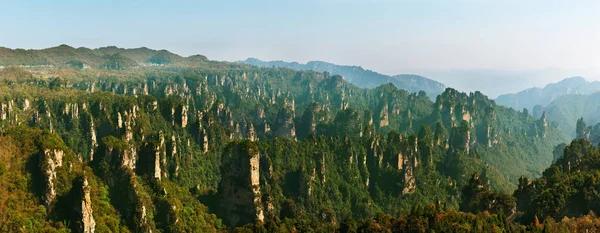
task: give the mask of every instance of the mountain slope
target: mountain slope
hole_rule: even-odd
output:
[[[600,91],[600,82],[595,81],[590,83],[581,77],[571,77],[563,80],[557,83],[548,84],[545,88],[530,88],[514,94],[508,94],[499,96],[496,100],[497,104],[513,108],[518,110],[526,108],[532,111],[534,106],[538,105],[545,106],[549,104],[554,100],[562,96],[573,94],[585,95]]]
[[[330,63],[318,61],[311,61],[305,64],[302,64],[295,62],[273,61],[269,62],[259,60],[255,58],[249,58],[242,62],[244,63],[261,67],[283,67],[298,70],[310,70],[320,72],[328,72],[331,74],[341,75],[347,81],[363,88],[373,88],[382,84],[391,83],[397,87],[412,92],[425,91],[432,100],[438,95],[444,91],[445,87],[442,83],[437,82],[418,75],[410,75],[406,74],[391,76],[381,74],[370,70],[366,70],[358,66],[348,66],[338,65]]]

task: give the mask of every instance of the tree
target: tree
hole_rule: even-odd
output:
[[[356,233],[357,231],[358,226],[357,222],[353,219],[349,217],[347,217],[340,225],[340,233]]]
[[[282,206],[280,214],[280,218],[283,219],[289,218],[292,219],[296,218],[299,216],[299,212],[298,208],[296,204],[293,200],[289,199],[288,199],[286,200],[285,200]]]

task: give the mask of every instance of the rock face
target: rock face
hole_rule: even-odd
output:
[[[11,122],[15,122],[17,117],[13,110],[13,100],[11,100],[6,103],[1,103],[0,106],[0,120],[10,120]]]
[[[318,165],[320,168],[319,173],[320,171],[321,177],[321,183],[323,185],[325,185],[326,181],[326,175],[325,154],[321,154],[320,157],[320,163],[318,163]]]
[[[399,170],[403,170],[404,168],[404,164],[405,162],[404,157],[402,153],[403,152],[399,152],[397,156],[397,167],[395,167]]]
[[[293,115],[292,111],[288,109],[286,110],[281,111],[277,119],[277,126],[278,124],[277,132],[277,136],[282,137],[286,137],[295,138],[296,136],[296,132],[294,122]]]
[[[260,154],[256,153],[257,154],[251,154],[250,163],[250,177],[251,185],[254,197],[255,208],[256,214],[256,219],[259,221],[264,221],[264,215],[262,207],[260,203],[261,203],[260,196],[261,198],[260,179],[259,164],[260,158]]]
[[[388,108],[388,104],[385,104],[382,109],[379,115],[379,127],[384,127],[389,125],[389,119]]]
[[[221,214],[226,215],[231,226],[238,226],[259,220],[264,220],[263,206],[261,200],[260,175],[260,155],[255,144],[250,141],[244,141],[230,146],[224,153],[223,157],[222,174],[222,179],[219,185],[219,200]]]
[[[494,145],[498,144],[499,142],[497,138],[498,136],[496,131],[489,125],[488,125],[486,129],[486,133],[487,143],[488,148],[493,146]]]
[[[91,119],[90,126],[90,132],[91,136],[90,138],[91,142],[90,151],[90,161],[93,161],[94,157],[93,157],[95,149],[98,147],[98,141],[94,125],[93,119]]]
[[[123,121],[122,116],[120,112],[118,112],[117,115],[117,126],[119,129],[123,128]]]
[[[160,168],[161,160],[161,148],[160,146],[156,148],[155,147],[155,151],[154,168],[153,177],[158,180],[161,180],[161,166]]]
[[[470,112],[463,107],[462,114],[462,120],[464,121],[471,122],[472,120],[472,118]]]
[[[411,164],[405,163],[404,176],[404,187],[402,191],[402,194],[408,194],[414,192],[416,187],[416,183],[415,178],[413,175],[413,167]]]
[[[188,121],[188,112],[189,106],[187,104],[182,106],[181,115],[181,124],[182,128],[183,128],[187,127]]]
[[[130,148],[126,150],[125,150],[122,155],[122,166],[128,168],[132,170],[135,170],[136,164],[136,153],[134,148]]]
[[[119,190],[114,199],[122,205],[116,205],[117,209],[128,223],[133,232],[151,232],[154,228],[152,216],[147,213],[146,206],[149,206],[150,201],[146,197],[147,193],[138,182],[133,168],[123,165],[123,160],[128,156],[124,155],[130,150],[127,146],[122,146],[117,148],[106,147],[105,154],[100,156],[110,167],[110,175],[103,177],[104,182],[109,188]]]
[[[25,99],[23,105],[23,110],[28,110],[30,107],[30,103],[29,99]]]
[[[249,123],[247,127],[248,135],[248,139],[251,141],[255,141],[257,140],[256,136],[256,132],[254,127],[252,123]]]
[[[64,152],[61,150],[55,150],[45,149],[42,156],[43,162],[42,160],[43,171],[46,179],[45,182],[46,189],[45,192],[45,203],[46,207],[50,207],[54,201],[56,197],[56,193],[55,182],[57,175],[56,169],[63,165],[63,158]]]
[[[462,121],[461,125],[453,128],[450,137],[450,148],[456,151],[464,151],[467,155],[470,151],[471,137],[471,130],[467,121]]]
[[[147,228],[148,222],[146,206],[142,204],[140,214],[140,219],[138,223],[138,224],[142,230],[143,229],[150,233],[153,231],[150,229],[145,229],[143,228]]]
[[[95,230],[96,223],[93,216],[92,202],[90,194],[90,188],[87,177],[85,177],[83,183],[83,198],[81,204],[81,216],[82,218],[80,231],[84,233],[93,233]]]
[[[547,129],[548,125],[547,116],[546,118],[546,113],[544,112],[539,120],[540,127],[540,131],[538,135],[538,137],[540,137],[545,138],[546,136]]]
[[[209,149],[209,141],[207,132],[204,130],[203,129],[202,138],[202,148],[204,153],[207,153]]]
[[[403,184],[402,194],[410,194],[414,192],[416,188],[416,179],[414,175],[415,170],[419,165],[419,158],[420,154],[418,152],[418,138],[415,136],[408,136],[410,137],[400,138],[398,143],[408,145],[401,150],[396,157],[397,157],[397,161],[392,160],[392,162],[397,163],[397,168],[402,172],[402,176]]]
[[[471,133],[469,129],[467,132],[466,130],[466,133],[464,137],[464,143],[465,153],[469,155],[470,149]]]

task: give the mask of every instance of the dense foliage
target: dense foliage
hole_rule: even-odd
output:
[[[0,125],[3,146],[0,173],[3,192],[12,192],[2,202],[18,202],[18,205],[0,203],[6,214],[0,228],[11,232],[26,225],[25,231],[85,231],[91,229],[100,232],[212,232],[230,230],[243,231],[246,223],[250,230],[273,229],[280,231],[327,231],[350,229],[370,232],[379,229],[442,229],[448,225],[470,230],[511,227],[522,229],[513,221],[517,216],[526,225],[531,212],[519,208],[522,198],[505,195],[518,187],[519,176],[538,177],[555,160],[562,161],[553,148],[568,139],[558,128],[548,123],[545,117],[533,118],[529,114],[498,106],[481,93],[462,93],[449,88],[432,101],[426,92],[409,93],[390,84],[364,90],[347,82],[339,75],[281,68],[262,68],[233,63],[213,62],[200,55],[184,59],[164,51],[141,49],[127,50],[111,47],[89,51],[100,56],[98,65],[88,69],[74,59],[73,48],[60,46],[55,53],[28,51],[68,62],[70,69],[62,70],[55,67],[5,68],[0,71]],[[136,66],[144,62],[154,63],[148,67]]]

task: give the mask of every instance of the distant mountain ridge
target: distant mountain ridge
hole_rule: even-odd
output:
[[[513,108],[519,110],[525,108],[532,110],[537,105],[546,106],[555,100],[562,96],[569,95],[585,95],[594,93],[600,91],[600,82],[596,81],[590,82],[581,77],[571,77],[563,80],[557,83],[552,83],[547,85],[543,88],[531,88],[512,94],[507,94],[499,96],[496,100],[497,104]]]
[[[446,87],[441,83],[418,75],[408,74],[404,74],[391,76],[382,74],[369,70],[367,70],[359,66],[354,66],[338,65],[331,63],[320,61],[313,61],[303,64],[296,62],[274,61],[264,61],[254,58],[249,58],[240,62],[250,65],[262,67],[282,67],[297,70],[310,70],[320,72],[328,72],[333,75],[335,74],[340,75],[349,82],[363,88],[373,88],[388,83],[392,83],[398,88],[413,92],[425,91],[429,97],[433,99],[444,91]]]
[[[93,49],[83,47],[75,48],[64,44],[56,47],[37,50],[13,49],[0,47],[0,66],[24,66],[28,67],[45,66],[72,68],[88,68],[111,69],[125,69],[140,66],[165,65],[182,66],[193,66],[200,62],[207,62],[207,58],[201,55],[196,55],[188,57],[183,57],[165,50],[155,50],[144,47],[129,49],[120,48],[113,46],[104,47]]]
[[[600,122],[600,91],[592,94],[584,95],[575,94],[562,96],[553,101],[548,105],[544,107],[540,106],[535,107],[533,114],[534,116],[539,115],[545,111],[549,121],[555,122],[561,130],[562,130],[568,135],[575,136],[576,123],[578,119],[583,117],[586,123],[590,125],[595,125]]]

